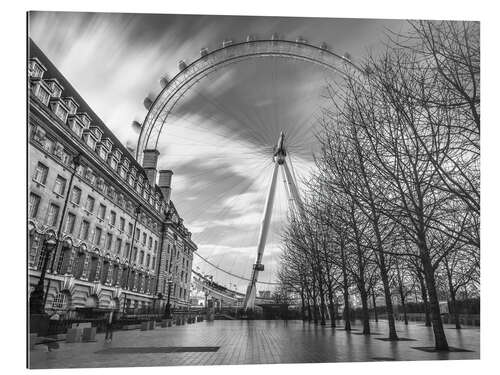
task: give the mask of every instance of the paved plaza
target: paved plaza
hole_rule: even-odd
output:
[[[300,321],[235,321],[206,322],[145,331],[116,331],[112,343],[104,343],[104,334],[98,334],[96,343],[70,343],[60,342],[60,348],[49,351],[45,345],[36,345],[34,350],[30,351],[30,368],[67,368],[149,366],[176,366],[295,363],[370,361],[460,359],[479,359],[480,337],[479,328],[466,327],[459,331],[446,324],[446,332],[450,346],[467,350],[463,352],[453,352],[439,353],[413,349],[417,347],[433,347],[432,329],[424,326],[419,322],[412,322],[407,326],[397,322],[398,337],[412,340],[392,342],[382,340],[387,336],[387,322],[372,323],[372,330],[375,334],[369,337],[361,336],[361,328],[357,321],[351,333],[345,332],[341,327],[333,328],[328,326],[322,327]]]

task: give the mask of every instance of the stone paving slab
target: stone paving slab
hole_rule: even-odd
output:
[[[376,339],[389,335],[386,322],[371,322],[371,330],[382,334],[375,337],[360,335],[353,335],[348,332],[299,321],[254,321],[226,320],[163,328],[147,331],[116,331],[112,343],[104,343],[104,334],[98,334],[96,338],[97,342],[83,343],[61,343],[59,349],[49,351],[42,345],[37,345],[30,353],[30,368],[64,368],[154,366],[183,366],[257,364],[298,363],[415,360],[480,359],[480,328],[445,331],[451,347],[469,350],[466,352],[430,352],[414,349],[414,347],[432,347],[434,343],[433,339],[432,328],[411,323],[407,326],[397,322],[398,335],[417,341],[381,341]],[[218,348],[217,352],[201,350],[178,352],[163,349],[168,347]],[[361,324],[353,324],[353,328],[361,330]],[[123,352],[122,348],[132,348]]]

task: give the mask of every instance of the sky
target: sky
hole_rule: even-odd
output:
[[[299,186],[314,167],[313,154],[317,146],[315,135],[322,109],[328,106],[325,88],[327,83],[337,83],[341,79],[313,64],[289,59],[263,58],[248,60],[222,68],[195,85],[174,109],[159,139],[158,146],[160,152],[159,169],[173,169],[172,198],[198,246],[198,253],[223,269],[248,278],[256,256],[257,237],[272,170],[272,150],[281,130],[285,132],[289,153]],[[29,17],[29,35],[53,62],[105,123],[125,145],[135,148],[140,133],[130,125],[134,120],[142,123],[147,113],[142,103],[146,96],[155,97],[160,91],[160,78],[176,76],[179,60],[194,62],[203,46],[211,50],[220,47],[222,40],[244,41],[248,34],[265,39],[276,32],[286,39],[294,40],[300,36],[316,46],[326,41],[332,50],[340,54],[349,53],[355,62],[361,63],[368,54],[381,52],[387,31],[402,32],[406,26],[405,21],[391,20],[217,16],[100,13],[32,12]],[[265,268],[259,279],[266,282],[275,282],[281,250],[281,233],[287,221],[287,198],[279,176],[272,222],[263,260]],[[248,282],[226,275],[194,256],[194,268],[211,275],[222,284],[244,293]],[[260,285],[259,290],[270,289],[265,285]]]

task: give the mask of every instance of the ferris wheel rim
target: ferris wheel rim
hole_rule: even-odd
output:
[[[363,74],[363,70],[349,59],[334,52],[327,48],[314,45],[304,41],[294,41],[282,39],[260,39],[228,44],[204,54],[182,69],[162,88],[150,105],[141,129],[136,149],[136,160],[142,164],[144,150],[148,149],[152,132],[159,125],[152,149],[156,149],[160,137],[167,118],[179,100],[196,84],[219,67],[258,57],[266,57],[273,56],[291,59],[295,58],[324,66],[335,72],[346,75],[347,73],[339,69],[340,63],[347,67],[354,68],[355,72]],[[244,46],[253,47],[256,52],[239,53],[232,56],[227,56],[229,51]],[[306,49],[324,56],[329,56],[337,65],[330,64],[311,54],[301,53]],[[194,69],[198,65],[205,63],[214,56],[219,59],[199,70]],[[265,45],[273,47],[269,50],[258,52],[258,45]],[[280,50],[280,46],[289,46],[291,51],[285,52]],[[177,85],[173,93],[166,96],[165,92]],[[165,117],[157,124],[159,118],[163,113]],[[163,110],[172,101],[170,109]],[[194,70],[190,77],[185,73]],[[226,56],[217,56],[226,52]],[[163,98],[163,103],[158,102]],[[175,97],[180,91],[179,97]],[[181,88],[185,90],[180,93]]]

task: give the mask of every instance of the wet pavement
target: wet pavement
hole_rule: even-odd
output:
[[[36,345],[34,350],[30,350],[30,368],[68,368],[154,366],[260,364],[285,363],[297,363],[412,360],[480,359],[480,333],[478,327],[465,327],[461,330],[457,330],[451,325],[444,325],[449,345],[455,349],[463,349],[467,351],[437,352],[425,350],[434,345],[432,328],[426,327],[420,322],[412,322],[407,326],[397,322],[398,337],[410,340],[394,342],[381,340],[388,336],[387,322],[382,321],[378,323],[371,322],[372,332],[377,333],[367,337],[361,334],[362,328],[358,322],[352,325],[353,329],[351,333],[344,331],[342,327],[320,326],[300,321],[224,321],[220,320],[165,328],[159,328],[149,331],[115,331],[112,343],[104,343],[104,334],[97,334],[97,342],[85,343],[70,343],[60,342],[60,348],[48,351],[46,345]]]

